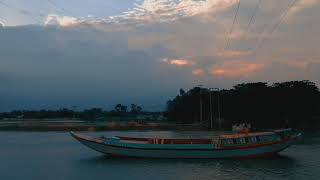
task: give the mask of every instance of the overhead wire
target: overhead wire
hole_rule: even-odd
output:
[[[53,1],[51,0],[46,0],[49,4],[57,10],[66,14],[66,15],[70,15],[75,16],[73,15],[75,14],[70,11],[62,7],[61,7]]]
[[[244,35],[243,35],[242,39],[246,40],[247,38],[248,33],[250,32],[250,28],[252,24],[254,24],[256,16],[258,12],[258,10],[259,10],[262,3],[262,0],[258,0],[256,5],[253,11],[249,21],[245,29]],[[237,51],[239,48],[238,47],[234,50]],[[241,40],[240,38],[239,42]]]
[[[60,6],[53,0],[46,0],[48,3],[49,4],[54,8],[59,11],[67,15],[75,16],[75,13],[67,9]],[[117,11],[121,8],[116,8],[113,6],[112,6],[105,4],[105,1],[101,0],[99,0],[103,2],[102,6],[113,9],[113,10]]]
[[[228,49],[230,45],[230,36],[232,35],[234,28],[234,24],[235,26],[238,17],[240,6],[241,0],[238,0],[238,1],[236,9],[235,16],[234,16],[230,31],[228,33],[226,39],[226,45],[224,49],[224,51]]]
[[[274,33],[281,25],[287,16],[290,11],[296,4],[299,0],[292,0],[291,3],[290,2],[287,8],[286,8],[280,17],[279,21],[273,26],[272,27],[270,31],[267,32],[269,33],[265,35],[267,36],[261,37],[263,38],[259,41],[258,42],[257,46],[255,46],[255,49],[253,51],[253,55],[256,55],[257,52],[262,46],[266,40],[268,36],[269,37],[272,36]],[[262,34],[264,34],[265,31],[263,30]]]
[[[254,20],[257,13],[260,7],[262,0],[258,0],[257,5],[255,7],[249,22],[246,29],[246,32],[247,34],[252,23],[254,23]]]
[[[0,1],[0,5],[1,5],[7,8],[12,9],[20,13],[21,14],[30,16],[32,19],[38,22],[42,23],[43,22],[39,19],[38,18],[38,17],[43,18],[44,16],[43,14],[39,14],[35,15],[35,14],[29,11],[19,8],[12,6],[2,1]]]
[[[281,17],[279,22],[272,28],[270,35],[271,35],[280,27],[284,20],[287,16],[289,12],[293,7],[299,0],[293,0],[292,2]]]

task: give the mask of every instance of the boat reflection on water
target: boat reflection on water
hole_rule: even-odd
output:
[[[114,158],[106,156],[98,156],[82,159],[77,162],[87,167],[112,168],[121,168],[130,167],[131,173],[135,171],[139,172],[143,170],[145,174],[155,172],[160,176],[165,177],[177,176],[173,179],[181,180],[179,179],[195,179],[199,178],[206,179],[233,179],[237,177],[240,179],[250,176],[254,179],[258,179],[262,177],[275,177],[275,173],[279,176],[287,176],[296,173],[301,165],[297,160],[290,156],[278,155],[271,156],[273,157],[265,158],[245,159],[241,158],[213,159],[163,159],[141,158]],[[146,175],[146,177],[152,177],[152,175]]]

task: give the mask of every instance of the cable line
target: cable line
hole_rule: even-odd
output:
[[[234,26],[237,20],[238,15],[239,11],[240,5],[241,0],[238,0],[238,2],[234,18],[233,17],[233,22],[230,30],[228,34],[227,35],[226,45],[224,49],[224,51],[228,49],[230,45],[230,36],[233,32]]]
[[[41,18],[45,16],[41,14],[36,15],[33,13],[29,11],[15,7],[12,6],[2,1],[0,1],[0,5],[1,5],[7,8],[12,9],[24,15],[28,15],[28,16],[32,17],[32,19],[38,22],[42,23],[43,22],[39,19],[37,18],[39,17]]]
[[[260,6],[262,2],[262,0],[258,0],[257,4],[256,5],[250,18],[249,22],[246,27],[245,31],[244,36],[245,37],[241,38],[246,40],[247,38],[247,36],[250,30],[250,26],[253,24],[254,24],[257,13],[260,8]],[[236,48],[235,51],[236,51],[240,48]]]
[[[246,32],[247,34],[252,23],[254,23],[255,17],[260,7],[262,0],[258,0],[258,2],[254,9],[253,13],[248,24],[246,30]]]
[[[270,35],[272,35],[280,26],[284,20],[287,16],[289,12],[293,7],[299,0],[293,0],[292,2],[288,7],[284,13],[281,17],[280,21],[275,25],[271,31]]]
[[[255,49],[254,52],[254,54],[255,56],[259,48],[261,48],[261,47],[266,40],[268,36],[269,37],[272,36],[275,31],[279,28],[287,16],[290,11],[295,5],[299,0],[292,0],[291,2],[285,10],[280,17],[279,21],[273,26],[267,35],[267,36],[262,37],[262,38],[258,43],[258,44]]]
[[[71,12],[62,7],[58,6],[55,2],[51,0],[47,0],[48,3],[57,10],[66,14],[66,15],[70,15],[74,16],[75,15]]]

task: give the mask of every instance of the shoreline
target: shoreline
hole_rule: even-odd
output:
[[[109,131],[120,130],[124,131],[133,130],[182,130],[180,131],[189,130],[195,130],[193,131],[202,130],[207,130],[207,128],[198,124],[174,124],[166,122],[147,122],[143,124],[139,124],[134,122],[118,122],[98,121],[94,121],[88,122],[90,121],[72,120],[51,120],[53,121],[47,120],[20,120],[16,121],[0,121],[0,131],[66,131]]]
[[[58,132],[79,131],[121,131],[148,130],[163,131],[167,130],[178,131],[207,131],[209,130],[207,126],[199,124],[179,124],[168,121],[148,121],[141,123],[133,120],[129,121],[93,121],[74,119],[13,119],[11,120],[0,120],[0,131],[22,131],[47,132],[54,131]],[[316,132],[320,131],[317,129],[295,129],[301,131]],[[253,128],[253,130],[263,131],[267,131],[273,129],[278,129],[280,128],[275,128],[259,129]],[[230,129],[223,128],[221,129],[212,129],[209,131],[230,131]]]

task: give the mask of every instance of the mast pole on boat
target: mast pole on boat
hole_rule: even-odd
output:
[[[200,111],[199,115],[200,117],[199,118],[199,122],[201,125],[202,121],[202,90],[201,87],[202,89],[203,85],[198,85],[200,89],[199,89],[200,93],[199,91],[200,95],[200,104],[198,105],[200,105],[199,109],[200,107]]]
[[[209,98],[210,96],[210,128],[213,129],[213,117],[212,106],[212,102],[211,98],[212,90],[216,90],[218,93],[218,111],[219,125],[219,129],[221,125],[220,124],[220,102],[219,93],[220,89],[218,88],[209,88],[210,94]]]
[[[214,88],[209,88],[210,93],[209,91],[210,95],[209,97],[210,97],[209,101],[210,99],[210,129],[213,129],[213,120],[212,105],[212,100],[211,95],[212,97],[212,91],[210,91]]]
[[[220,109],[220,90],[221,89],[217,88],[218,103],[218,115],[219,125],[219,129],[221,129],[221,122]]]

